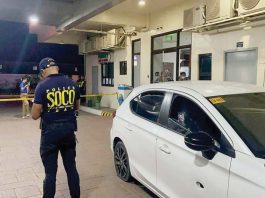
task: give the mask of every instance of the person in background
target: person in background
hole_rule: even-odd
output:
[[[186,72],[181,72],[179,77],[178,80],[180,81],[184,81],[189,79],[186,77]]]
[[[159,72],[155,72],[154,84],[155,83],[159,83],[160,81],[160,76]]]
[[[23,100],[22,101],[22,117],[23,119],[30,116],[29,103],[28,99],[28,95],[29,91],[30,83],[28,83],[28,81],[27,77],[23,77],[19,87],[20,87],[20,96]]]
[[[77,84],[80,90],[81,95],[85,95],[86,93],[86,81],[84,77],[85,76],[79,76],[79,79],[77,80]],[[81,97],[81,102],[86,102],[84,101],[86,100],[84,96],[82,99]]]
[[[37,86],[32,110],[32,118],[35,120],[41,118],[41,138],[40,153],[45,171],[45,177],[43,185],[43,198],[54,198],[56,190],[56,181],[57,167],[58,153],[60,152],[62,157],[63,163],[67,174],[68,184],[70,191],[71,198],[80,198],[80,182],[79,175],[77,171],[75,159],[76,155],[76,140],[75,131],[77,130],[76,113],[80,106],[80,92],[78,86],[71,80],[59,73],[59,68],[56,63],[52,58],[45,58],[40,61],[39,68],[41,74],[42,80]]]

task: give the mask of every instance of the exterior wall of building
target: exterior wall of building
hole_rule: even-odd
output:
[[[149,18],[149,28],[144,32],[139,32],[136,37],[128,38],[126,49],[118,50],[113,52],[114,70],[114,75],[115,87],[101,87],[101,68],[99,65],[99,91],[102,93],[109,93],[116,92],[119,84],[123,84],[132,85],[132,47],[131,45],[133,40],[141,39],[141,73],[140,80],[142,85],[150,83],[151,73],[151,36],[183,28],[183,11],[194,6],[193,0],[188,0],[175,6],[172,6],[165,10],[156,13],[152,13]],[[191,80],[198,80],[199,73],[198,64],[198,54],[212,53],[212,80],[220,81],[224,80],[225,51],[237,50],[236,45],[237,42],[244,41],[244,49],[253,48],[258,48],[257,83],[259,85],[263,85],[265,68],[265,44],[264,35],[265,27],[260,27],[247,30],[233,31],[225,33],[211,34],[203,33],[205,34],[193,33],[192,36],[192,45],[191,68]],[[87,55],[87,63],[88,91],[90,91],[89,87],[91,72],[89,67],[97,63],[95,56]],[[102,106],[117,108],[118,106],[117,99],[114,97],[105,97],[102,101]],[[119,61],[127,61],[127,75],[121,76],[119,74]]]
[[[212,53],[212,80],[222,81],[224,80],[225,64],[225,51],[241,50],[253,48],[258,48],[257,73],[257,84],[263,86],[264,81],[265,61],[265,44],[264,35],[265,27],[256,27],[258,28],[253,28],[249,30],[243,30],[218,34],[211,35],[205,34],[193,34],[192,51],[192,80],[198,80],[198,62],[199,54]],[[244,48],[237,48],[236,45],[237,42],[244,42]]]
[[[127,74],[128,75],[120,75],[120,61],[126,61],[127,59],[127,49],[120,49],[122,50],[118,50],[113,53],[111,53],[111,62],[114,62],[114,87],[102,86],[101,65],[98,61],[98,56],[96,55],[87,55],[86,58],[86,69],[87,89],[87,93],[92,93],[92,67],[94,66],[98,66],[98,89],[99,93],[109,94],[117,92],[119,83],[120,84],[125,84],[129,85],[130,82],[128,82],[131,76],[131,70],[128,69]],[[107,107],[116,108],[118,107],[117,97],[115,96],[104,96],[102,99],[101,104],[103,107]]]

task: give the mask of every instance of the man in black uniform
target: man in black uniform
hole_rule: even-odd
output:
[[[81,95],[85,95],[86,93],[86,82],[84,76],[79,76],[79,79],[77,80],[77,84],[80,90]],[[86,100],[86,99],[84,96],[82,99],[81,97],[81,101],[83,104]]]
[[[34,103],[32,109],[32,118],[36,120],[41,117],[41,139],[40,152],[45,171],[45,178],[43,186],[43,198],[53,198],[55,194],[56,188],[57,158],[58,159],[59,150],[61,154],[68,179],[68,184],[72,198],[80,198],[80,184],[78,172],[77,172],[75,159],[76,155],[76,140],[74,132],[76,129],[76,122],[75,111],[79,110],[80,102],[80,94],[79,89],[72,80],[68,79],[63,75],[59,74],[59,68],[53,59],[49,58],[46,58],[41,60],[39,67],[43,80],[38,85],[35,91]]]

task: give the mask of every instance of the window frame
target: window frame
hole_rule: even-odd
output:
[[[153,66],[154,62],[154,60],[153,56],[157,54],[164,53],[170,53],[175,52],[176,54],[176,65],[174,69],[175,69],[176,78],[174,79],[173,77],[173,81],[178,81],[178,77],[180,64],[180,60],[179,59],[180,55],[179,51],[182,49],[189,48],[190,50],[190,73],[190,80],[191,78],[191,72],[192,68],[191,64],[192,50],[192,34],[191,37],[191,44],[187,45],[180,45],[180,35],[182,31],[182,29],[172,31],[163,33],[151,36],[151,50],[150,71],[150,83],[153,84],[154,82],[153,74],[154,70]],[[169,35],[171,34],[177,34],[177,37],[176,46],[167,48],[157,49],[155,51],[154,46],[154,40],[159,37]]]
[[[175,131],[167,126],[170,113],[171,105],[173,101],[175,95],[185,98],[196,104],[209,118],[220,132],[222,137],[222,138],[224,138],[225,145],[219,145],[223,147],[217,151],[221,153],[230,157],[235,158],[235,151],[233,146],[224,134],[224,130],[220,124],[215,118],[203,104],[198,100],[192,96],[186,93],[182,92],[178,92],[170,90],[168,90],[164,92],[166,92],[166,96],[167,96],[164,100],[161,107],[160,115],[161,119],[158,119],[158,125],[174,133],[183,137],[184,139],[185,135],[176,131]]]
[[[101,66],[101,86],[110,87],[114,87],[114,77],[115,73],[114,68],[115,70],[114,63],[115,62],[109,62],[105,63],[102,63]],[[103,67],[104,67],[108,66],[109,68],[109,64],[112,64],[113,68],[112,70],[113,72],[113,76],[111,76],[109,71],[108,69],[108,73],[105,77],[103,74],[104,73],[103,71]],[[104,79],[111,79],[111,82],[113,83],[104,83]]]
[[[140,55],[140,59],[141,57],[141,50],[142,46],[141,39],[135,39],[137,40],[132,40],[131,44],[132,46],[131,62],[131,67],[132,65],[131,70],[132,74],[131,75],[131,83],[132,87],[135,87],[134,82],[135,69],[134,68],[134,56],[136,55]],[[138,52],[135,52],[135,43],[138,43],[136,42],[140,42],[140,52],[136,53]]]
[[[164,90],[156,90],[153,89],[149,90],[145,90],[138,94],[137,96],[130,100],[129,105],[130,110],[132,114],[149,122],[159,125],[159,124],[161,117],[162,113],[162,109],[165,104],[164,104],[166,101],[167,92]],[[132,108],[132,101],[136,100],[134,99],[136,98],[143,94],[147,93],[150,92],[160,92],[164,94],[164,98],[163,101],[161,105],[160,112],[158,116],[157,121],[155,122],[140,115],[135,112]]]

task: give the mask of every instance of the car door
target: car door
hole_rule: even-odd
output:
[[[172,101],[169,105],[168,112],[168,119],[161,124],[164,126],[158,133],[157,148],[157,187],[167,196],[173,198],[210,198],[214,197],[223,198],[227,197],[229,178],[229,171],[232,158],[226,153],[226,149],[231,146],[222,134],[222,133],[213,121],[211,116],[207,115],[207,110],[200,104],[191,99],[187,96],[172,94]],[[197,152],[190,149],[185,145],[184,140],[185,134],[198,132],[203,131],[211,135],[220,149],[210,161],[210,156],[204,157],[201,152]]]
[[[126,128],[128,136],[126,137],[130,162],[130,166],[132,174],[138,179],[150,187],[155,189],[156,181],[156,143],[158,128],[157,121],[159,118],[160,109],[164,99],[164,92],[160,91],[146,91],[133,99],[130,103],[130,107],[131,111]]]

